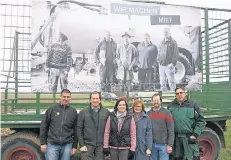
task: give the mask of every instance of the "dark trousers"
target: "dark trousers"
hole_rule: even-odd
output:
[[[105,157],[103,153],[103,147],[102,145],[100,146],[95,147],[95,146],[86,145],[88,151],[86,152],[81,152],[81,160],[105,160]]]
[[[129,149],[115,149],[111,148],[110,151],[110,160],[128,160]]]
[[[154,77],[154,70],[153,68],[150,68],[146,69],[139,69],[138,74],[138,78],[140,85],[140,89],[143,90],[146,88],[149,89],[152,85],[153,87]]]
[[[105,66],[101,66],[100,69],[99,73],[100,75],[100,79],[101,87],[103,90],[110,91],[111,89],[111,85],[113,82],[115,71],[113,64],[106,64]]]

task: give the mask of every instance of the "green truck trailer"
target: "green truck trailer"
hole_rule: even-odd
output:
[[[27,89],[31,87],[30,77],[31,69],[31,55],[36,56],[40,55],[35,53],[31,54],[31,1],[19,1],[9,2],[1,3],[1,19],[5,19],[1,27],[1,128],[8,128],[12,131],[6,136],[2,137],[1,151],[2,155],[2,159],[7,160],[11,159],[16,160],[30,159],[32,160],[43,159],[44,157],[40,150],[39,131],[41,120],[45,111],[51,104],[59,102],[59,94],[36,92],[31,92]],[[231,119],[231,10],[226,10],[210,8],[201,8],[201,41],[202,59],[203,59],[201,71],[203,72],[203,83],[202,90],[188,92],[188,96],[199,103],[205,116],[207,124],[202,134],[198,140],[201,152],[200,156],[202,160],[216,160],[219,156],[220,150],[225,147],[225,142],[224,133],[226,130],[226,121]],[[77,92],[72,94],[72,99],[71,103],[78,111],[89,104],[89,93],[83,93]],[[136,93],[135,95],[146,102],[146,106],[150,106],[150,95],[155,92],[147,93]],[[163,97],[163,104],[166,105],[174,98],[174,94],[167,92],[160,92]],[[114,93],[119,96],[126,96],[131,105],[135,93],[127,92],[121,93]],[[102,102],[104,106],[110,109],[113,108],[114,103],[113,99],[107,99]],[[189,65],[182,64],[179,69],[187,70]],[[42,69],[44,64],[39,64],[35,69]],[[188,72],[184,72],[181,76],[185,77]],[[72,158],[77,159],[78,155]],[[186,61],[190,62],[190,58]]]

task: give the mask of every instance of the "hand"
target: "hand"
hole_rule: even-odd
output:
[[[41,145],[40,147],[42,152],[45,153],[47,149],[47,145]]]
[[[49,73],[50,71],[49,67],[48,69],[47,67],[45,70],[46,73]]]
[[[80,148],[81,153],[82,152],[84,152],[88,151],[86,146],[84,146]]]
[[[190,139],[196,139],[196,137],[192,135],[191,137],[190,135]]]
[[[68,75],[68,71],[66,71],[65,70],[64,75]]]
[[[172,63],[167,66],[171,68],[175,67]]]
[[[72,150],[71,155],[75,155],[77,151],[77,149],[76,148],[72,148]]]
[[[134,151],[129,150],[128,159],[129,160],[133,160],[135,153]]]
[[[109,148],[103,148],[103,151],[104,155],[109,156],[110,154]]]
[[[151,153],[150,149],[147,149],[146,151],[146,155],[149,156],[151,155]]]
[[[167,153],[170,153],[168,154],[172,153],[172,147],[168,145],[167,146]]]

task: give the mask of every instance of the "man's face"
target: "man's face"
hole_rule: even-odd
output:
[[[186,94],[184,90],[180,88],[181,89],[177,89],[175,93],[176,94],[176,98],[179,102],[183,102],[186,98]]]
[[[154,96],[153,99],[153,105],[155,108],[159,108],[160,104],[161,104],[160,97],[158,96]]]
[[[62,93],[60,97],[61,97],[61,104],[65,105],[69,105],[70,103],[71,98],[71,94],[69,93],[64,93],[66,92]]]
[[[111,36],[110,32],[106,32],[105,37],[107,41],[110,41],[111,40]]]
[[[100,98],[99,94],[97,92],[96,94],[92,94],[91,99],[91,105],[94,107],[98,107],[99,106],[101,101]]]
[[[126,105],[125,101],[120,101],[117,107],[119,112],[121,112],[122,113],[126,111]]]
[[[170,31],[167,27],[164,31],[164,36],[165,38],[169,38],[170,36]]]
[[[129,43],[129,37],[128,36],[124,36],[123,39],[124,39],[124,43],[127,44]]]
[[[144,42],[147,44],[151,43],[150,42],[150,37],[147,35],[145,35],[144,38]]]

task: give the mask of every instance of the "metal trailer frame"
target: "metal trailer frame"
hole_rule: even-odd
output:
[[[31,6],[32,8],[31,0],[19,0],[12,2],[5,1],[5,3],[1,2],[1,17],[3,20],[3,24],[1,24],[1,47],[1,102],[1,128],[9,128],[17,130],[27,130],[37,132],[44,112],[49,105],[59,101],[59,94],[32,92],[21,92],[22,88],[30,87],[30,80],[31,54],[35,55],[38,53],[31,53]],[[202,64],[203,68],[203,91],[198,91],[188,92],[189,97],[197,101],[201,106],[206,117],[207,125],[210,129],[210,132],[218,135],[221,142],[222,147],[225,147],[224,133],[226,120],[231,119],[231,89],[231,10],[226,10],[211,8],[201,8],[202,15],[201,44],[203,60]],[[75,108],[80,109],[89,103],[89,93],[73,93],[72,103]],[[174,93],[168,93],[160,92],[165,100],[164,105],[167,105],[174,97]],[[104,105],[109,108],[113,106],[114,102],[103,101]],[[131,93],[127,92],[125,95],[131,105],[132,101]],[[220,79],[225,79],[225,81],[218,82]],[[7,64],[11,67],[6,68]],[[225,16],[227,19],[221,18]],[[150,105],[149,101],[146,105]],[[150,3],[157,3],[155,2],[147,2]],[[217,81],[213,82],[214,78]],[[16,20],[17,23],[12,22]]]

